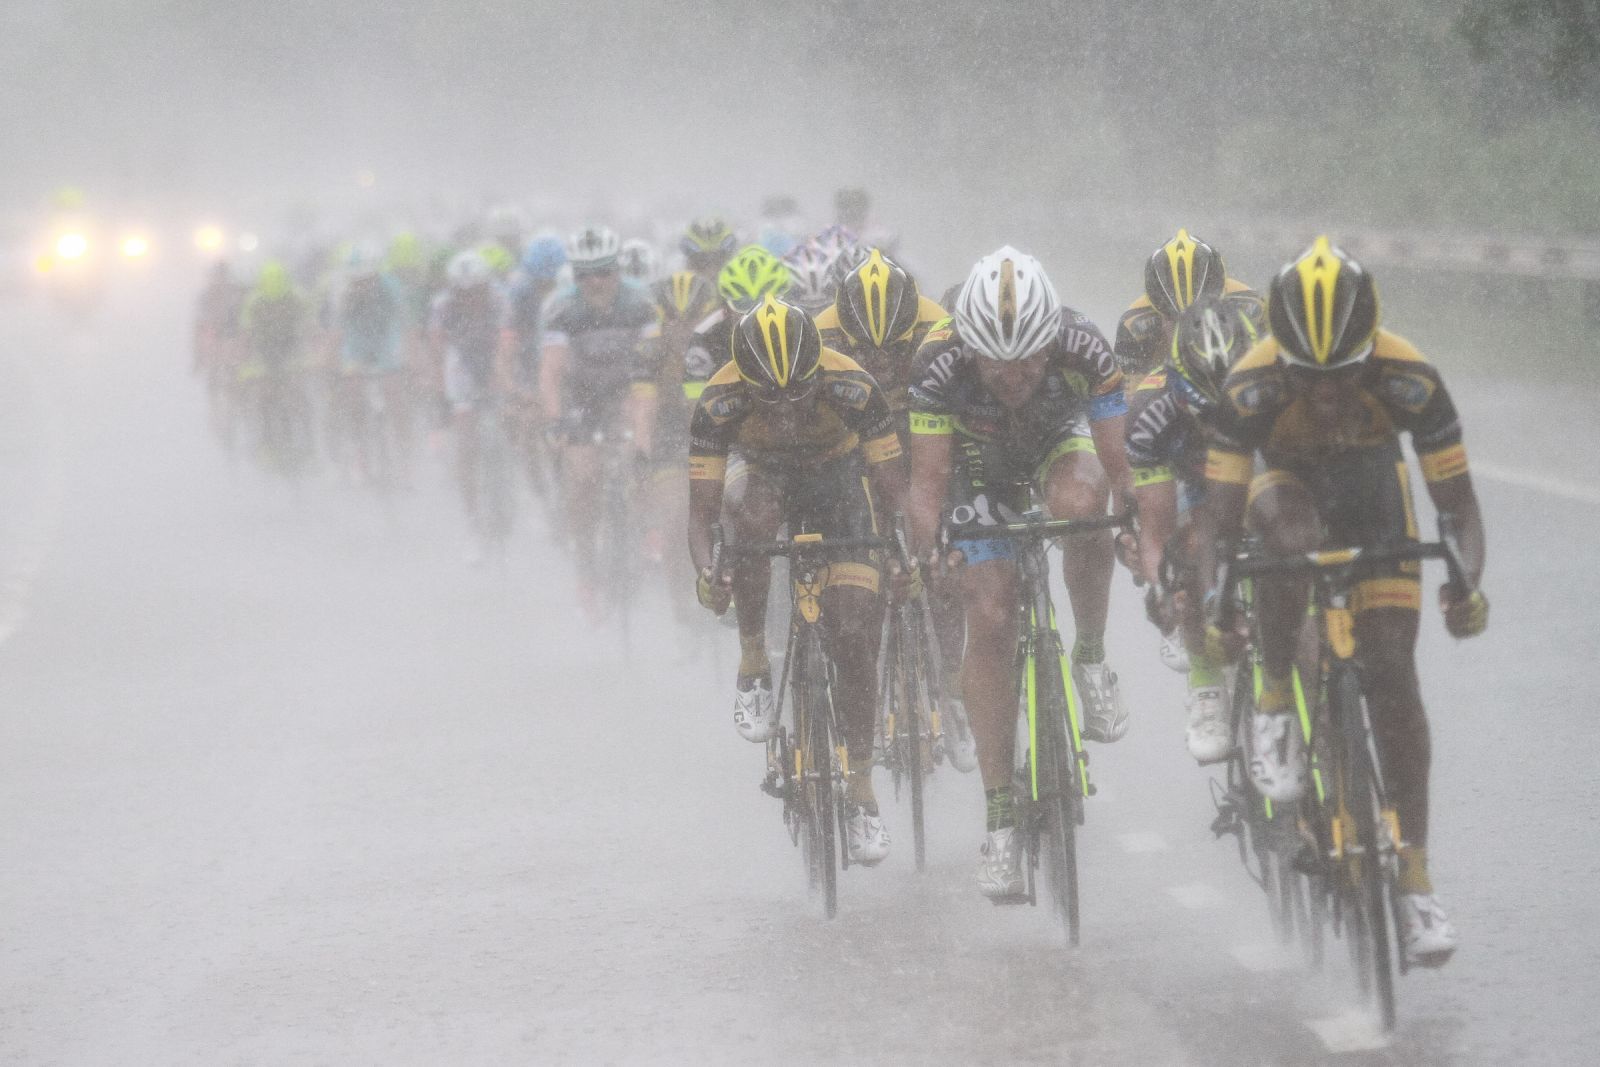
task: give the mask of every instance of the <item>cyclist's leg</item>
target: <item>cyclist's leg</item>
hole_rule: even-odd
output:
[[[1077,645],[1074,654],[1075,661],[1095,663],[1104,660],[1104,639],[1114,558],[1112,535],[1109,531],[1066,538],[1063,544],[1063,575],[1071,601]],[[1035,478],[1051,518],[1072,520],[1106,515],[1110,488],[1086,429],[1062,437],[1050,446]]]
[[[739,735],[755,742],[766,741],[775,727],[776,708],[766,638],[767,604],[772,564],[765,558],[744,558],[735,563],[731,577],[741,651],[736,680],[734,719]],[[772,472],[760,471],[734,456],[725,474],[724,520],[734,543],[771,541],[782,521],[782,485]]]
[[[1008,558],[989,558],[967,563],[959,572],[960,597],[965,609],[966,649],[959,682],[978,749],[979,771],[986,791],[1009,790],[1012,779],[1018,697],[1015,672],[1018,635],[1019,578],[1015,562]],[[982,550],[974,549],[967,558],[974,561]]]
[[[1307,486],[1295,475],[1285,470],[1269,470],[1255,477],[1250,486],[1246,521],[1248,529],[1261,537],[1266,552],[1273,557],[1316,550],[1324,539],[1316,502]],[[1298,636],[1305,620],[1310,587],[1308,578],[1274,576],[1257,581],[1256,609],[1260,624],[1263,665],[1269,680],[1282,680],[1286,687],[1295,655]]]

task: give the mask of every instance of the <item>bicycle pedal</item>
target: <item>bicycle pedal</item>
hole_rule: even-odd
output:
[[[783,782],[776,775],[768,775],[760,784],[761,791],[777,799],[784,799],[786,795],[786,790]]]

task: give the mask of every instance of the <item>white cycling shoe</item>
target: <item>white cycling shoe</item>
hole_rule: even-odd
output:
[[[740,736],[754,743],[765,743],[776,731],[776,706],[769,679],[761,678],[740,678],[737,684],[734,714],[734,724]]]
[[[1213,764],[1226,760],[1232,752],[1234,743],[1228,720],[1226,694],[1222,686],[1204,686],[1188,690],[1187,702],[1186,742],[1191,755],[1202,765]]]
[[[1261,795],[1276,803],[1288,803],[1299,799],[1305,789],[1306,759],[1302,730],[1297,716],[1290,711],[1279,713],[1257,713],[1252,716],[1250,731],[1252,749],[1248,767],[1253,786]]]
[[[991,900],[999,902],[1024,897],[1026,889],[1022,867],[1022,843],[1014,826],[989,832],[980,848],[980,860],[976,872],[979,891]]]
[[[1103,662],[1093,664],[1078,662],[1072,665],[1072,679],[1078,693],[1082,715],[1081,734],[1084,739],[1105,743],[1114,742],[1126,734],[1129,723],[1128,714],[1122,702],[1116,674]]]
[[[1187,673],[1190,668],[1189,656],[1179,627],[1163,635],[1160,644],[1160,659],[1167,668],[1176,672]]]
[[[1407,961],[1414,966],[1437,967],[1446,963],[1459,946],[1459,934],[1433,894],[1411,893],[1400,896],[1401,940]]]
[[[888,856],[890,849],[890,838],[881,816],[869,813],[865,807],[856,805],[846,822],[846,834],[849,862],[865,866],[875,866]]]
[[[953,767],[962,773],[970,773],[977,768],[977,751],[975,738],[972,732],[963,701],[955,698],[947,698],[944,702],[941,724],[944,753]]]

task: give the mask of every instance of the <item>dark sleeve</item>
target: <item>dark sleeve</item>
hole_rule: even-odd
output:
[[[1147,484],[1171,478],[1172,443],[1176,412],[1169,393],[1164,387],[1141,384],[1129,401],[1125,435],[1126,451],[1129,464],[1134,472],[1135,484]],[[1165,477],[1160,476],[1165,468]]]
[[[830,374],[825,386],[824,399],[833,407],[847,427],[859,437],[864,454],[869,463],[881,462],[899,456],[900,450],[894,419],[882,389],[871,375],[863,371],[849,371]]]
[[[1085,315],[1064,308],[1060,338],[1065,357],[1070,367],[1088,383],[1090,421],[1097,421],[1125,414],[1127,410],[1123,372],[1112,349],[1096,326]]]

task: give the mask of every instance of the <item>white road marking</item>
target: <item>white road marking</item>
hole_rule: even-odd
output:
[[[1169,887],[1166,892],[1183,907],[1195,910],[1217,907],[1225,904],[1228,898],[1208,883],[1197,882],[1183,885]]]
[[[1257,973],[1267,973],[1298,970],[1301,965],[1301,957],[1295,950],[1275,943],[1237,944],[1230,949],[1230,954],[1244,969]]]
[[[1586,504],[1600,505],[1600,487],[1582,482],[1472,459],[1470,463],[1471,474],[1538,492]]]
[[[1144,831],[1117,835],[1116,840],[1123,851],[1130,854],[1145,854],[1168,851],[1169,845],[1165,837],[1159,833]]]
[[[1364,1012],[1352,1010],[1341,1015],[1329,1018],[1304,1020],[1305,1025],[1315,1033],[1328,1051],[1334,1054],[1379,1050],[1389,1047],[1390,1040],[1374,1017]]]

